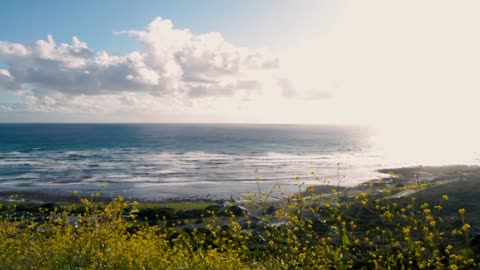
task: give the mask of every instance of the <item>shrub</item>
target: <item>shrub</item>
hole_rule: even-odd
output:
[[[259,192],[243,199],[242,207],[257,210],[245,217],[245,212],[234,212],[216,207],[209,207],[203,211],[198,210],[173,213],[171,209],[152,210],[148,209],[138,216],[137,203],[125,201],[121,196],[109,203],[95,203],[90,199],[81,199],[81,206],[66,206],[50,208],[43,213],[18,216],[12,215],[14,208],[4,209],[0,221],[0,269],[353,269],[471,269],[478,265],[473,251],[469,248],[470,226],[466,221],[464,209],[459,209],[457,218],[453,220],[442,218],[442,205],[449,202],[446,195],[438,199],[438,204],[430,205],[414,195],[406,199],[395,199],[391,195],[409,188],[398,185],[390,190],[384,190],[380,195],[367,187],[363,190],[349,194],[345,190],[340,197],[335,190],[329,193],[316,194],[313,186],[305,189],[299,183],[299,192],[274,200],[270,194]],[[191,222],[187,220],[174,224],[167,222],[143,222],[156,217],[160,214],[189,219],[201,214],[203,222]],[[417,184],[412,189],[423,188]]]

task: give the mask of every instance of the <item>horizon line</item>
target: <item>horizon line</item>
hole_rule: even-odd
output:
[[[0,125],[7,124],[94,124],[96,125],[103,124],[157,124],[188,125],[297,125],[320,126],[372,126],[367,124],[356,124],[350,123],[352,124],[344,123],[335,124],[329,123],[291,123],[287,122],[283,123],[271,123],[239,122],[0,122]]]

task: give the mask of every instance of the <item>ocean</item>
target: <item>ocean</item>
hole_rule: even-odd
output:
[[[257,192],[257,176],[262,191],[268,192],[278,183],[286,192],[298,190],[298,183],[319,185],[327,181],[335,185],[340,178],[343,185],[354,185],[383,175],[375,171],[381,168],[409,165],[407,161],[390,161],[379,148],[371,129],[357,126],[287,125],[209,124],[0,124],[0,190],[5,192],[24,191],[69,194],[76,190],[84,194],[99,192],[109,195],[121,195],[145,200],[184,199],[208,199],[237,198],[249,192]]]

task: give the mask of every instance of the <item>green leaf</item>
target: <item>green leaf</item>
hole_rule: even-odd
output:
[[[351,246],[351,244],[346,233],[344,233],[342,237],[342,244],[344,247],[348,247],[350,244]]]

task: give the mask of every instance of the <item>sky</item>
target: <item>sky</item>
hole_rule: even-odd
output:
[[[367,124],[410,140],[409,133],[428,138],[461,137],[473,142],[479,133],[475,125],[478,115],[480,56],[478,1],[282,1],[252,0],[232,1],[15,1],[3,0],[0,14],[0,122],[146,122]]]

